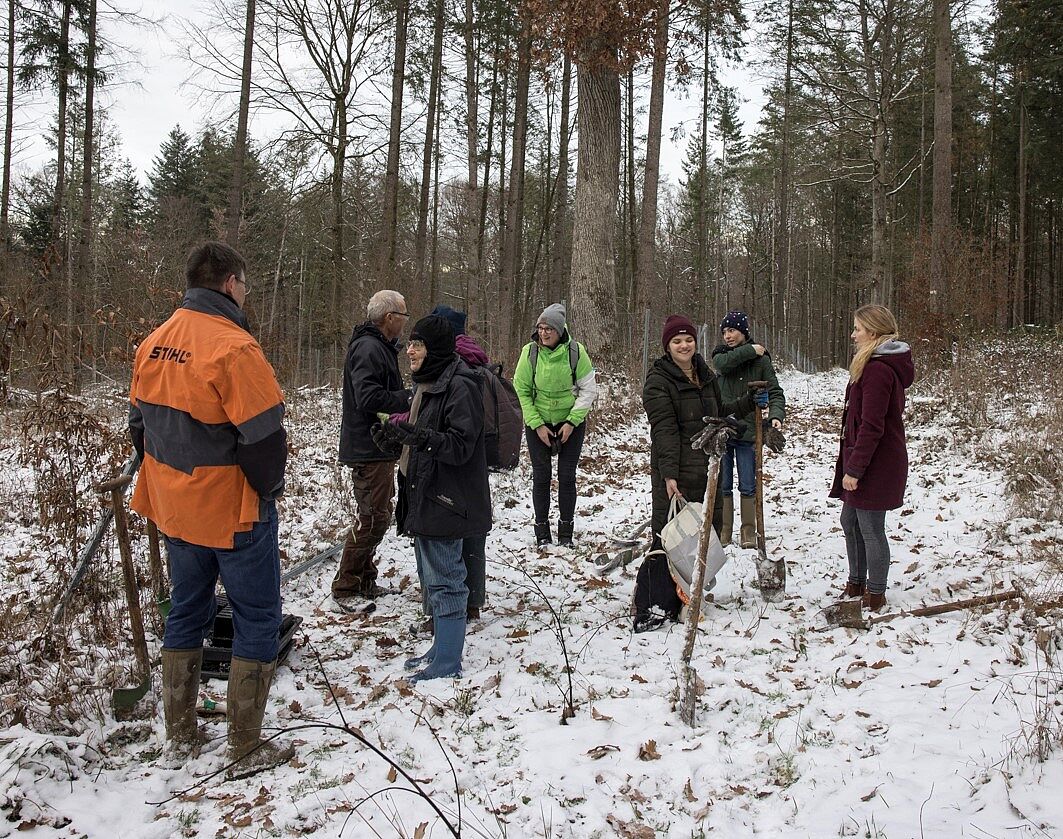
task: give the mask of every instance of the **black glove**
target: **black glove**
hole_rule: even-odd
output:
[[[785,445],[785,438],[781,430],[777,429],[772,425],[770,420],[765,420],[763,427],[763,435],[764,444],[768,449],[777,454],[783,452]]]
[[[385,454],[397,454],[401,446],[398,440],[393,434],[389,423],[375,423],[370,430],[371,437],[375,445]]]
[[[388,423],[389,431],[400,444],[406,445],[413,449],[430,451],[438,446],[439,434],[424,428],[419,428],[405,421],[398,420],[392,423]]]

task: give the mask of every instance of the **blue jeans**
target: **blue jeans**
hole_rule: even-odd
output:
[[[204,547],[166,536],[171,572],[171,610],[166,621],[163,647],[167,649],[182,650],[199,648],[212,628],[216,611],[215,588],[219,574],[233,611],[233,656],[270,663],[277,658],[281,620],[280,566],[276,504],[269,502],[265,520],[254,524],[251,531],[236,533],[232,550]]]
[[[731,496],[733,492],[733,479],[734,465],[737,461],[739,483],[739,493],[743,496],[753,496],[755,492],[755,457],[754,446],[752,442],[739,440],[728,442],[725,453],[721,456],[720,490],[724,497]]]
[[[428,601],[431,614],[438,619],[466,618],[469,590],[466,584],[466,566],[462,556],[462,539],[447,540],[415,537],[414,548],[418,572],[428,593]]]

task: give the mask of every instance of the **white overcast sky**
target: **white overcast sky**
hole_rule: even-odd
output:
[[[129,27],[104,18],[100,27],[115,46],[115,57],[125,66],[102,90],[102,102],[108,109],[108,118],[121,137],[124,154],[144,177],[168,132],[178,123],[191,134],[205,125],[210,116],[200,93],[188,83],[192,68],[185,54],[182,19],[190,19],[201,25],[210,23],[202,0],[187,3],[141,0],[137,3],[114,0],[121,9],[136,9],[145,17],[160,21],[156,26]],[[692,128],[699,112],[698,91],[692,91],[691,99],[667,98],[662,153],[662,174],[676,183],[686,151],[686,138],[673,145],[670,140],[674,128],[684,121]],[[49,109],[28,103],[19,109],[17,136],[26,144],[17,162],[20,171],[30,171],[44,164],[51,155],[40,136],[52,120]],[[751,69],[733,68],[724,71],[726,82],[738,88],[742,101],[740,113],[748,132],[754,126],[763,105],[762,80],[753,78]],[[251,135],[259,141],[276,132],[279,124],[260,116],[252,116]],[[645,113],[638,132],[645,133]],[[414,125],[413,131],[423,131],[422,125]]]

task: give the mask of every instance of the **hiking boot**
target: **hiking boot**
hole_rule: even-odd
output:
[[[476,607],[468,607],[466,617],[468,621],[477,620],[481,617],[481,612],[480,608]]]
[[[294,756],[294,747],[290,744],[262,741],[261,729],[271,681],[276,668],[276,659],[268,663],[243,658],[233,655],[231,662],[227,693],[227,709],[229,760],[240,762],[230,770],[230,776],[234,777],[250,771],[274,767],[286,762]]]
[[[536,522],[534,526],[536,545],[540,547],[552,544],[552,539],[549,522]]]
[[[167,749],[175,758],[188,759],[196,757],[205,741],[199,730],[196,712],[202,660],[202,647],[185,650],[162,649],[162,696],[167,744]]]
[[[841,596],[846,599],[861,597],[862,598],[865,594],[865,583],[855,583],[848,580]]]
[[[557,531],[557,542],[559,546],[566,547],[574,547],[573,537],[574,525],[574,521],[569,521],[559,520]]]
[[[460,677],[467,619],[463,616],[458,618],[436,618],[435,637],[431,661],[425,669],[415,674],[410,680],[414,683],[441,678]]]
[[[633,633],[643,633],[661,627],[667,619],[665,615],[658,613],[649,611],[636,614],[633,619]]]
[[[332,595],[328,600],[327,605],[329,610],[340,614],[353,615],[368,615],[375,611],[376,607],[376,603],[372,600],[361,597],[339,597]]]
[[[740,547],[744,549],[756,548],[757,544],[755,502],[754,496],[741,496],[741,509]]]
[[[734,512],[734,500],[733,496],[724,496],[723,501],[722,525],[719,536],[722,547],[732,543]]]
[[[878,612],[882,610],[886,604],[885,593],[881,593],[865,592],[862,597],[861,605],[863,609],[873,612]]]

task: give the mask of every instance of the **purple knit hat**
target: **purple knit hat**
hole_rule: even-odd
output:
[[[673,314],[666,317],[662,335],[662,345],[667,352],[670,341],[676,336],[680,334],[687,334],[697,339],[697,330],[691,320],[683,315],[677,314]]]

